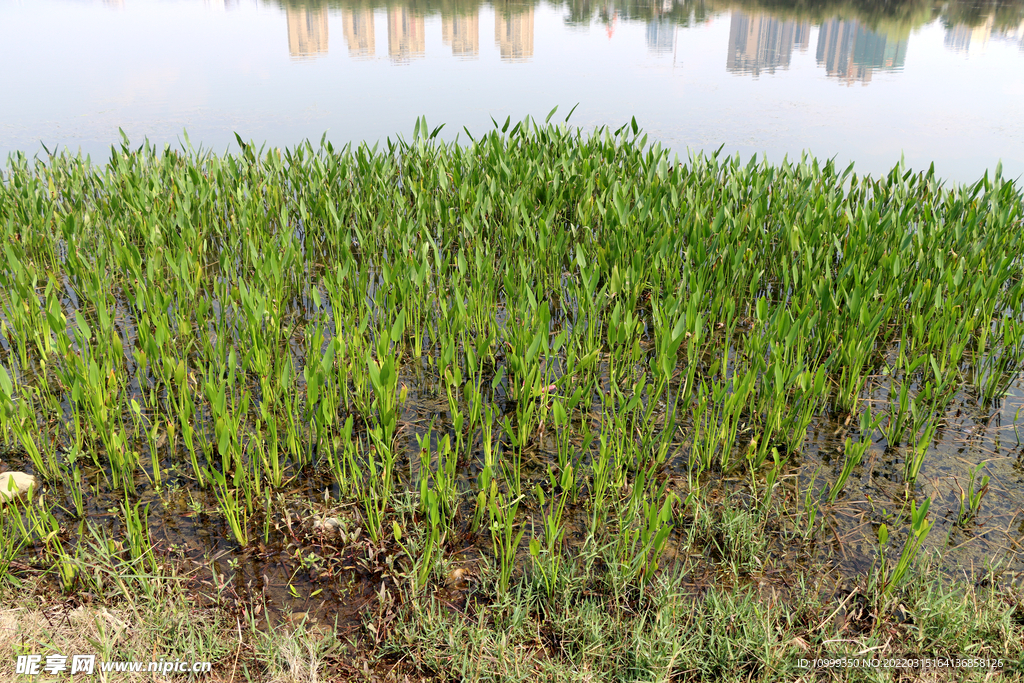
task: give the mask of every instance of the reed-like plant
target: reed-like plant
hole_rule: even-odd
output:
[[[228,526],[236,541],[243,547],[247,546],[249,541],[249,512],[240,499],[238,490],[230,487],[224,474],[211,467],[207,471],[208,482],[212,486],[220,509],[223,513]]]
[[[878,589],[883,597],[887,596],[903,581],[934,523],[927,520],[927,514],[931,499],[926,497],[921,506],[917,507],[915,502],[911,499],[911,524],[909,534],[897,561],[890,571],[886,562],[884,550],[889,538],[888,528],[884,523],[879,526],[878,534],[879,554]]]
[[[516,518],[522,496],[509,500],[507,496],[499,491],[496,481],[492,481],[488,499],[488,511],[493,552],[498,571],[498,591],[503,594],[507,592],[515,564],[516,556],[526,528],[521,528],[518,533],[515,532]]]
[[[848,437],[845,442],[844,450],[845,458],[842,470],[830,490],[827,502],[832,505],[844,488],[852,472],[861,462],[864,454],[872,443],[872,436],[880,421],[880,418],[872,419],[870,407],[861,414],[860,425],[861,441],[855,442]]]
[[[549,480],[551,497],[550,502],[539,484],[534,490],[542,517],[542,534],[540,539],[534,536],[530,539],[529,548],[535,569],[539,572],[547,597],[552,597],[560,584],[561,567],[564,558],[562,548],[565,533],[563,520],[566,504],[571,494],[575,489],[574,472],[571,465],[562,470],[561,476],[556,477],[554,471],[549,471]]]
[[[981,463],[970,468],[967,490],[960,487],[959,510],[957,517],[957,524],[962,527],[967,525],[976,518],[980,509],[982,499],[988,491],[990,477],[986,475],[978,476],[984,468],[985,464]]]

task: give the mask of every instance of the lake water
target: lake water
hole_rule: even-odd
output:
[[[482,133],[505,118],[544,117],[557,104],[559,121],[578,103],[570,122],[586,127],[623,125],[633,117],[652,135],[685,158],[688,148],[765,155],[773,162],[808,151],[870,173],[885,172],[903,156],[910,167],[925,170],[933,161],[940,177],[970,182],[1001,160],[1004,176],[1024,175],[1024,2],[1002,3],[817,3],[811,11],[789,3],[659,2],[480,3],[473,0],[413,1],[405,3],[116,0],[1,0],[0,11],[0,156],[66,146],[104,160],[123,129],[132,142],[183,143],[186,129],[193,144],[224,151],[240,136],[279,147],[326,135],[334,144],[411,134],[416,117],[425,114],[431,126],[446,122],[442,137]]]

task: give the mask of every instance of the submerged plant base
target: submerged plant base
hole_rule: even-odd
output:
[[[701,156],[676,164],[632,127],[593,134],[527,122],[461,146],[435,143],[420,120],[412,142],[389,143],[388,150],[323,146],[225,156],[124,146],[104,169],[68,156],[10,160],[0,194],[0,434],[3,464],[37,477],[33,495],[8,501],[0,518],[0,568],[11,602],[43,597],[63,623],[130,624],[92,637],[108,659],[146,659],[176,623],[223,680],[607,678],[661,680],[931,677],[933,671],[812,671],[799,660],[860,655],[1001,659],[965,674],[979,678],[1020,667],[1022,606],[1021,365],[1024,360],[1024,232],[1020,190],[998,176],[954,189],[900,168],[877,180],[810,159],[780,166]],[[30,619],[14,626],[14,655],[52,649],[73,631],[39,631]]]

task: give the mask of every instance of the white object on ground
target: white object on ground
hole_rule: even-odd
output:
[[[36,478],[32,475],[21,472],[13,472],[8,472],[0,473],[0,501],[6,501],[19,496],[27,491],[36,485]]]

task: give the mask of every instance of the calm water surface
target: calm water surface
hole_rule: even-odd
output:
[[[425,114],[431,126],[446,122],[442,137],[480,133],[506,118],[543,117],[557,104],[562,119],[578,103],[571,121],[582,126],[621,125],[634,117],[650,134],[683,156],[691,149],[763,154],[775,162],[806,150],[873,173],[885,172],[903,156],[912,168],[925,169],[933,160],[941,177],[971,182],[1001,159],[1005,176],[1024,175],[1024,3],[816,3],[812,9],[787,2],[597,2],[540,3],[413,0],[405,3],[128,0],[0,0],[0,155],[65,146],[103,160],[124,129],[131,140],[181,144],[186,129],[192,142],[223,152],[234,142],[234,134],[276,146],[327,136],[332,142],[375,141],[411,131],[416,117]]]

